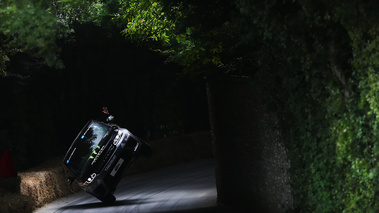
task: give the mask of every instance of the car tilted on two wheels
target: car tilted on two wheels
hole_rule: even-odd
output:
[[[71,183],[75,178],[83,189],[103,202],[103,203],[110,204],[114,202],[115,198],[113,194],[124,172],[135,159],[140,155],[148,157],[152,154],[152,148],[145,142],[134,135],[129,131],[114,124],[105,123],[94,120],[90,120],[79,133],[64,157],[63,162],[72,175],[68,181]]]

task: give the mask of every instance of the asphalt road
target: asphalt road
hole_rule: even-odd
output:
[[[185,212],[231,212],[217,206],[217,195],[215,181],[213,160],[202,161],[181,165],[143,174],[127,177],[122,180],[115,191],[116,202],[110,206],[104,206],[99,200],[84,192],[80,192],[67,198],[61,199],[47,205],[42,208],[35,211],[35,213],[54,212],[78,212],[82,213],[87,212],[95,213],[106,212],[142,212],[146,213]]]

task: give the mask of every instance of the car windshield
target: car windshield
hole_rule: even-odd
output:
[[[106,135],[107,135],[111,128],[107,125],[98,122],[92,121],[87,127],[83,129],[74,142],[71,150],[72,150],[67,159],[65,163],[70,169],[74,174],[77,178],[79,176],[87,162],[93,159],[99,149],[99,144]]]

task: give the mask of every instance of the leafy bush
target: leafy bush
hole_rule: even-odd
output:
[[[379,33],[379,26],[370,26],[370,12],[366,9],[367,20],[360,26],[349,20],[355,15],[352,3],[348,9],[344,6],[336,6],[334,10],[341,9],[330,17],[325,16],[317,21],[317,15],[325,11],[315,7],[310,16],[315,18],[304,27],[312,34],[305,34],[303,38],[299,40],[298,34],[286,34],[287,38],[272,38],[268,40],[274,44],[291,45],[292,49],[299,45],[303,49],[286,56],[280,54],[283,49],[271,49],[271,60],[275,61],[273,65],[257,73],[260,83],[264,85],[268,101],[280,119],[281,132],[286,141],[290,156],[293,191],[295,200],[294,211],[309,212],[379,212],[378,187],[378,128],[379,110],[378,106],[379,78],[378,72],[379,64]],[[307,17],[300,9],[298,15]],[[262,30],[270,31],[266,26],[262,26]],[[308,47],[307,40],[313,41]],[[286,39],[294,43],[280,41]],[[302,10],[307,6],[304,1]],[[283,63],[282,69],[277,63]]]

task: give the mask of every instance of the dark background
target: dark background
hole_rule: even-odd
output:
[[[8,77],[0,78],[1,95],[2,103],[0,109],[0,150],[9,146],[18,170],[25,170],[52,157],[63,156],[77,134],[89,119],[102,119],[102,107],[107,106],[111,114],[115,116],[115,123],[128,129],[138,136],[146,140],[158,139],[172,135],[184,134],[209,129],[209,122],[205,84],[203,76],[194,74],[185,74],[180,66],[167,62],[165,56],[147,49],[138,47],[129,43],[117,33],[113,34],[94,25],[86,24],[75,27],[75,35],[70,43],[61,43],[62,50],[61,54],[65,67],[62,71],[44,66],[43,62],[25,53],[18,53],[11,58],[11,62],[7,65]]]

